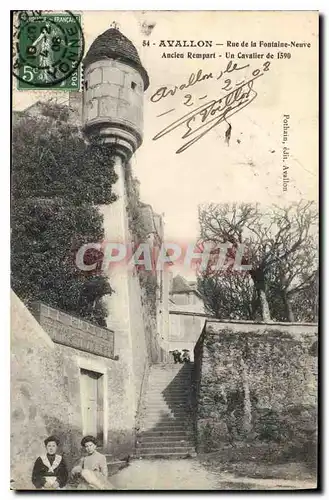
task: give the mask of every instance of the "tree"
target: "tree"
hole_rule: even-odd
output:
[[[206,311],[215,317],[236,320],[253,320],[255,317],[255,292],[251,282],[250,278],[246,273],[242,274],[231,269],[227,272],[211,274],[203,273],[198,278],[198,289],[203,299]]]
[[[36,300],[40,300],[50,305],[83,317],[104,326],[107,313],[101,298],[111,292],[110,284],[100,271],[102,252],[93,251],[87,255],[88,263],[98,262],[96,273],[87,273],[77,268],[75,261],[76,252],[83,243],[100,242],[105,238],[102,225],[103,219],[95,205],[111,203],[115,200],[111,188],[116,179],[111,158],[111,148],[99,142],[86,143],[78,127],[67,122],[68,115],[66,106],[60,111],[46,104],[40,116],[32,117],[26,115],[15,124],[13,131],[12,200],[11,220],[12,230],[11,244],[12,248],[12,286],[14,290],[27,305]]]
[[[264,211],[257,205],[246,204],[220,205],[211,204],[200,207],[199,216],[202,244],[211,243],[213,248],[212,255],[218,254],[219,245],[227,242],[232,245],[228,253],[232,263],[240,245],[244,243],[246,250],[242,263],[251,265],[251,269],[246,273],[232,274],[233,263],[224,273],[220,270],[213,270],[213,260],[199,279],[199,288],[207,303],[218,301],[223,304],[229,295],[233,301],[229,306],[234,318],[255,319],[260,308],[262,320],[267,321],[272,319],[294,321],[292,303],[297,304],[295,298],[301,293],[311,289],[315,277],[317,265],[317,250],[316,231],[317,215],[314,202],[301,201],[288,207],[280,207],[274,206]],[[212,288],[214,294],[218,293],[220,298],[209,298],[209,292]],[[213,313],[217,315],[216,307],[211,307]],[[249,289],[252,282],[253,290]],[[235,291],[231,291],[232,286]]]

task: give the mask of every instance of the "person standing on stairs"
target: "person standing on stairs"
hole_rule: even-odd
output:
[[[190,361],[190,357],[189,350],[187,349],[183,349],[182,362],[187,363],[191,362]]]
[[[176,349],[173,351],[171,351],[174,359],[175,364],[178,363],[182,363],[181,354],[182,353],[178,350]]]

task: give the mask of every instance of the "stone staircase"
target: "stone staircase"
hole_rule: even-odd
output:
[[[184,458],[188,456],[195,456],[194,431],[191,410],[191,375],[193,367],[193,363],[182,364],[166,363],[160,363],[151,366],[147,389],[143,400],[139,423],[140,427],[137,434],[136,449],[136,456],[144,458]]]

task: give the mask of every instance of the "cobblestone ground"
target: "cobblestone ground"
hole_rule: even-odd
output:
[[[233,490],[268,489],[272,490],[293,489],[312,489],[316,488],[316,482],[310,479],[305,480],[279,479],[271,479],[251,478],[230,473],[215,473],[204,466],[196,459],[174,460],[136,460],[131,462],[130,466],[122,470],[110,478],[111,482],[115,489],[124,490],[186,490],[190,489],[205,490]]]

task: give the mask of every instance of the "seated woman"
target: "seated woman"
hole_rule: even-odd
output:
[[[106,457],[97,451],[97,440],[92,436],[86,436],[81,440],[81,445],[87,453],[86,457],[82,457],[77,465],[72,470],[72,476],[82,478],[87,483],[86,486],[92,489],[103,490],[110,490],[114,488],[107,478],[108,473]],[[83,488],[83,484],[79,485]]]
[[[60,443],[58,438],[54,436],[49,436],[44,442],[46,449],[46,453],[38,457],[34,465],[32,475],[32,482],[37,489],[58,489],[62,488],[66,485],[68,478],[68,473],[67,468],[62,456],[56,453],[58,447]]]

